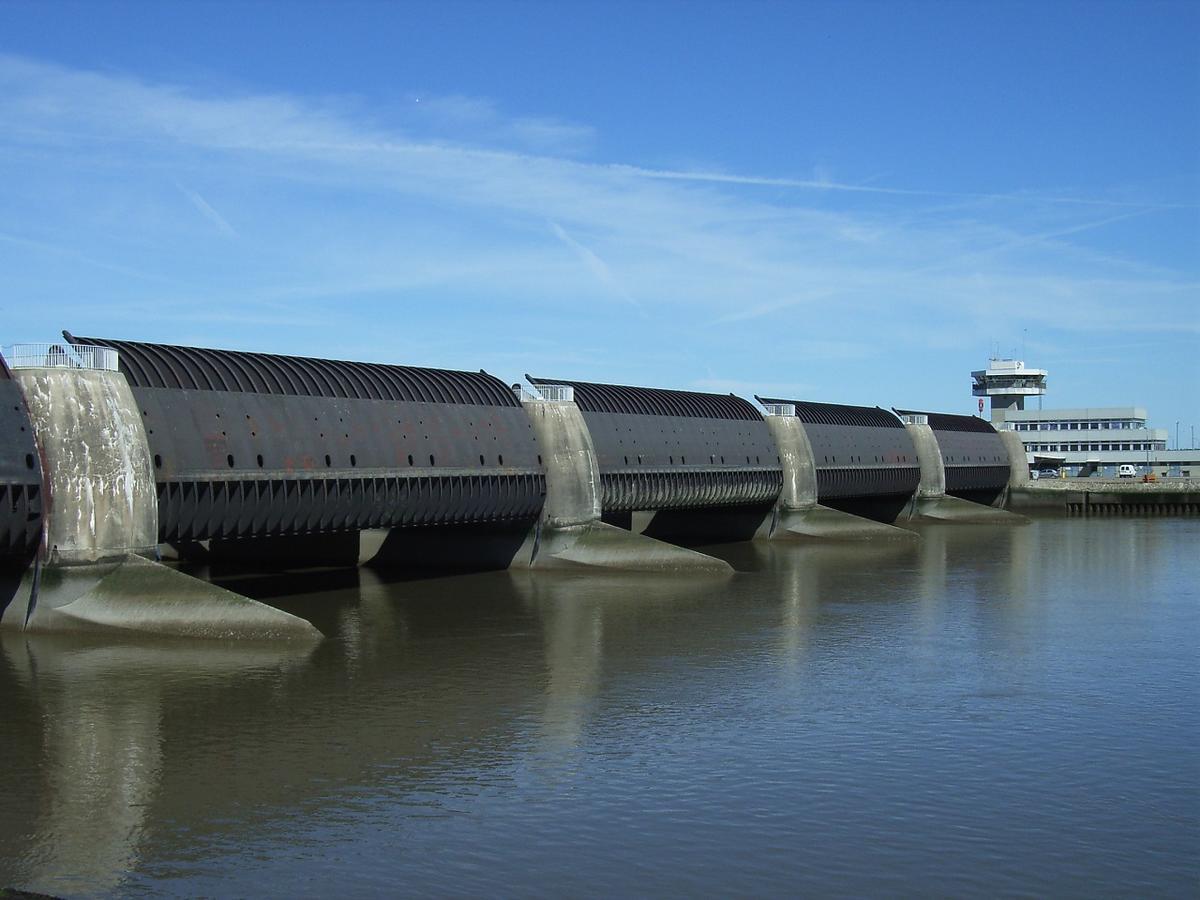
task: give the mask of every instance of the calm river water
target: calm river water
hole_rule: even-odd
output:
[[[1200,520],[1042,520],[1018,528],[926,528],[919,548],[725,546],[711,549],[739,570],[728,578],[490,574],[385,582],[369,572],[306,576],[302,581],[244,577],[222,583],[311,618],[330,638],[314,649],[184,643],[113,643],[4,635],[0,657],[0,778],[0,884],[59,895],[359,896],[380,894],[549,896],[684,895],[1195,896],[1200,889]]]

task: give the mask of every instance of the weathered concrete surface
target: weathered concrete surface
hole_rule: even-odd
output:
[[[1131,479],[1067,478],[1032,481],[1009,492],[1008,504],[1010,509],[1029,514],[1093,516],[1119,515],[1124,516],[1200,516],[1200,480],[1175,478],[1149,483]]]
[[[140,413],[124,376],[117,372],[51,367],[17,369],[13,374],[25,398],[41,458],[47,491],[45,554],[24,573],[0,615],[0,625],[29,632],[82,631],[126,632],[177,637],[320,640],[320,632],[301,619],[188,576],[145,558],[156,553],[158,533],[157,496],[153,465]]]
[[[547,568],[599,567],[646,571],[690,571],[722,573],[732,571],[727,562],[601,522],[602,502],[600,475],[593,443],[579,407],[573,402],[524,401],[523,405],[533,426],[546,472],[546,498],[540,523],[532,530],[512,561],[512,567]]]
[[[939,444],[931,427],[926,424],[906,424],[905,426],[915,446],[920,470],[920,479],[916,499],[944,497],[946,485],[944,464]]]
[[[914,532],[892,525],[877,522],[838,510],[817,505],[809,509],[797,510],[780,510],[773,529],[769,532],[768,539],[774,541],[911,541],[920,539]]]
[[[1025,449],[1017,432],[1003,430],[998,433],[1008,453],[1010,464],[1009,489],[1025,486],[1031,482],[1028,463]]]
[[[547,486],[542,518],[543,525],[552,528],[576,526],[598,521],[603,511],[598,464],[592,440],[579,407],[573,402],[524,401],[523,405],[531,423],[542,454]]]
[[[529,568],[553,569],[602,568],[649,572],[687,572],[721,574],[733,573],[732,567],[724,561],[695,551],[651,538],[597,520],[590,523],[562,528],[542,528],[536,536],[527,556],[523,553],[518,557],[517,567],[526,560]]]
[[[783,476],[783,483],[777,506],[781,510],[810,510],[818,505],[818,485],[815,459],[810,440],[800,419],[794,416],[773,416],[765,416],[766,424],[779,452]]]
[[[62,368],[24,368],[12,372],[26,400],[39,449],[48,493],[45,506],[47,555],[50,565],[76,565],[120,558],[129,553],[153,554],[158,538],[157,499],[152,462],[140,414],[124,376],[116,372]]]
[[[914,540],[917,536],[913,532],[819,505],[818,481],[814,453],[803,423],[796,416],[766,416],[766,423],[779,451],[783,474],[783,486],[777,505],[758,532],[757,538],[775,541],[840,540],[862,541],[873,540]]]
[[[946,495],[939,497],[915,497],[908,522],[940,522],[966,524],[991,524],[995,525],[1028,523],[1028,518],[1009,511]]]
[[[42,568],[32,611],[26,624],[33,571],[27,573],[20,590],[4,611],[0,624],[33,632],[134,632],[147,635],[211,639],[319,641],[323,635],[305,620],[199,580],[142,557],[132,555],[122,559],[77,566],[51,566]]]
[[[909,508],[908,522],[953,522],[963,524],[1020,524],[1027,521],[1024,517],[1004,510],[946,495],[944,462],[939,444],[931,427],[926,424],[905,424],[906,428],[911,436],[917,452],[921,475],[918,489]]]

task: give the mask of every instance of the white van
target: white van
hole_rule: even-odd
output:
[[[1121,464],[1118,468],[1118,478],[1132,478],[1137,476],[1137,466],[1130,464]]]

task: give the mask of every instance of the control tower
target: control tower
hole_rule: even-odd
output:
[[[991,398],[990,417],[994,425],[1004,421],[1006,410],[1023,410],[1025,397],[1045,395],[1047,388],[1047,370],[1027,368],[1021,360],[992,358],[988,362],[988,369],[972,372],[973,383],[972,396]]]

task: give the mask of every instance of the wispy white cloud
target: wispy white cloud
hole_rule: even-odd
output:
[[[206,219],[214,225],[221,234],[230,237],[237,237],[237,232],[222,215],[215,210],[200,194],[176,182],[177,187],[201,214]]]
[[[550,230],[561,242],[574,251],[599,281],[631,305],[635,307],[644,314],[640,303],[621,286],[606,263],[594,252],[574,239],[557,222],[549,222]]]
[[[1195,204],[1132,199],[1122,193],[947,191],[850,178],[825,165],[800,178],[727,172],[711,166],[658,167],[589,159],[596,138],[589,126],[505,113],[485,99],[408,96],[397,108],[371,113],[346,100],[196,89],[0,56],[0,170],[7,188],[0,205],[0,241],[79,261],[88,275],[48,264],[26,268],[16,288],[54,300],[88,285],[98,310],[126,308],[119,297],[157,303],[156,280],[170,285],[175,310],[202,303],[213,323],[279,321],[294,329],[311,328],[312,352],[319,352],[330,320],[367,334],[403,333],[404,349],[428,352],[418,330],[449,336],[438,348],[468,356],[499,334],[531,334],[560,349],[586,331],[612,347],[613,364],[650,359],[682,384],[703,384],[713,348],[727,344],[749,378],[732,371],[728,382],[788,384],[769,365],[808,366],[810,359],[868,363],[899,343],[918,351],[978,345],[1018,324],[1091,335],[1127,328],[1130,311],[1149,298],[1167,311],[1138,325],[1171,334],[1200,302],[1194,266],[1151,264],[1130,247],[1088,239],[1153,221]],[[204,233],[178,213],[180,191],[205,222]],[[65,304],[46,302],[26,315],[50,320]],[[142,327],[132,315],[112,326]],[[261,329],[263,339],[297,340]],[[622,323],[636,309],[638,329]],[[798,384],[816,383],[806,368]]]

